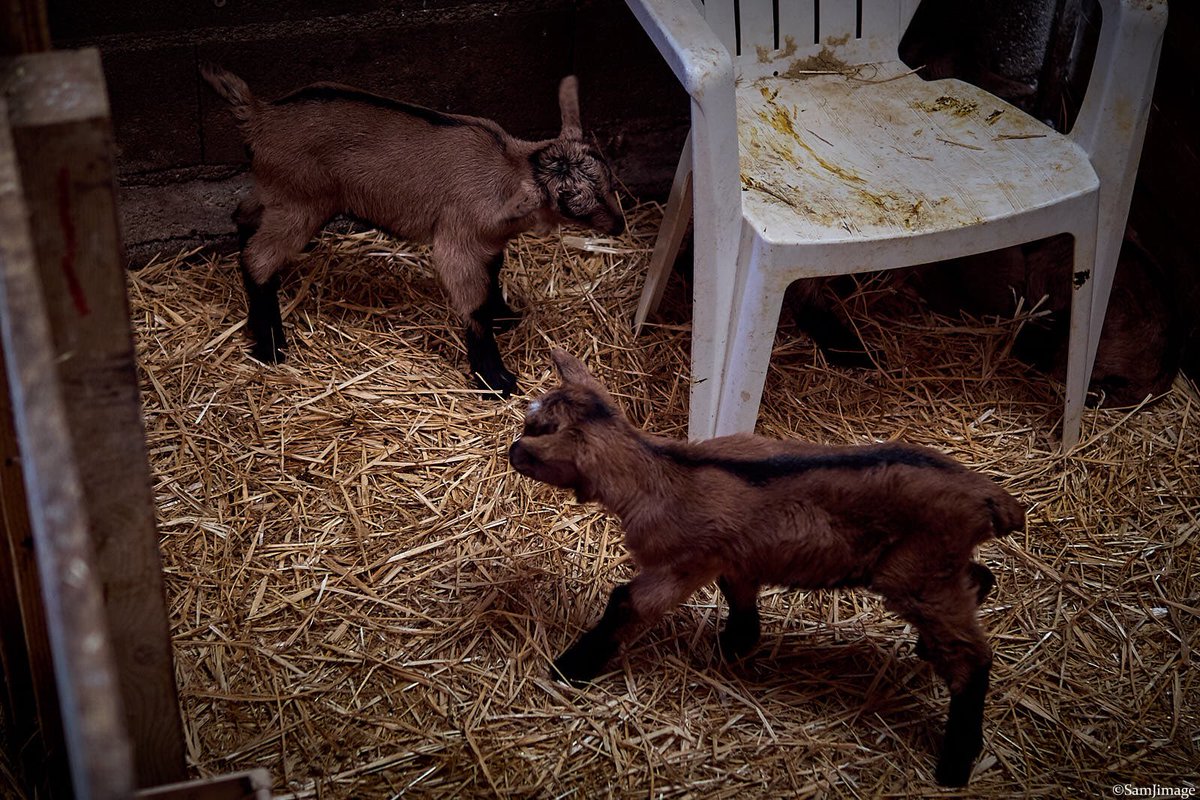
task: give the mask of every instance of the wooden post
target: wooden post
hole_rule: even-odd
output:
[[[146,788],[186,778],[183,737],[163,594],[151,480],[145,446],[131,333],[112,164],[112,132],[98,51],[91,49],[19,56],[0,64],[0,82],[9,101],[11,129],[24,191],[33,223],[33,244],[65,408],[105,602],[127,728],[132,741],[137,785]]]
[[[3,663],[8,737],[11,744],[18,745],[23,782],[35,794],[57,798],[70,796],[70,782],[51,653],[42,606],[42,593],[33,551],[33,536],[27,509],[23,476],[2,347],[0,347],[0,659]]]
[[[77,798],[126,798],[132,793],[132,775],[129,743],[125,735],[99,580],[96,572],[79,477],[72,452],[44,304],[34,264],[34,254],[13,143],[9,133],[7,104],[0,100],[0,334],[22,462],[30,522],[33,534],[73,788]]]
[[[22,783],[35,793],[66,798],[69,789],[58,703],[41,603],[41,590],[32,553],[32,538],[2,347],[0,347],[0,663],[4,679],[4,709],[10,742],[18,744]],[[0,29],[0,55],[42,51],[49,48],[49,37],[43,0],[3,0],[5,10]]]

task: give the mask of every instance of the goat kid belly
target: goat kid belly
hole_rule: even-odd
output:
[[[846,547],[821,545],[802,538],[798,541],[780,540],[755,549],[750,554],[728,561],[734,570],[756,583],[802,590],[819,590],[832,588],[866,586],[869,582],[872,563],[864,563],[862,556],[853,554]]]

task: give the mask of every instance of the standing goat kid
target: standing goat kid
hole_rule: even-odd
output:
[[[234,213],[242,245],[241,261],[256,359],[272,363],[284,360],[279,348],[286,346],[278,301],[278,273],[331,217],[345,212],[401,238],[432,243],[434,267],[454,309],[464,323],[469,365],[480,384],[508,396],[516,387],[516,377],[503,366],[492,326],[513,323],[514,312],[504,301],[499,282],[506,242],[521,233],[572,221],[613,235],[624,231],[624,220],[616,199],[610,167],[596,149],[582,140],[576,78],[565,77],[558,92],[563,127],[557,139],[531,142],[513,138],[491,120],[441,112],[380,97],[338,84],[318,82],[268,104],[254,97],[242,79],[211,64],[201,69],[205,78],[231,106],[251,155],[256,188]]]
[[[555,486],[574,490],[579,502],[598,501],[622,520],[626,544],[640,570],[631,582],[614,589],[601,621],[555,661],[555,670],[570,682],[584,682],[598,675],[620,646],[714,578],[729,605],[729,616],[718,642],[726,659],[748,654],[760,638],[757,593],[764,584],[806,589],[865,587],[884,596],[886,607],[912,623],[919,632],[917,651],[947,683],[952,698],[936,778],[944,785],[965,785],[982,744],[982,719],[992,655],[978,619],[978,608],[995,582],[990,570],[972,559],[979,543],[1024,528],[1024,511],[1015,499],[992,481],[932,449],[897,443],[855,447],[832,447],[739,434],[692,444],[643,433],[626,420],[604,387],[573,357],[558,349],[552,355],[563,385],[530,404],[522,435],[510,446],[509,461],[518,472]]]

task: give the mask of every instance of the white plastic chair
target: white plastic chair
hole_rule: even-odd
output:
[[[1085,393],[1119,252],[1148,113],[1167,9],[1165,0],[1100,0],[1103,16],[1093,75],[1071,134],[1062,135],[981,89],[953,79],[925,82],[898,59],[897,46],[916,8],[916,0],[779,0],[762,0],[706,0],[626,0],[692,99],[692,128],[680,162],[636,318],[638,328],[658,302],[693,208],[695,262],[690,437],[696,439],[754,429],[785,288],[795,279],[898,268],[983,252],[1064,232],[1074,236],[1074,283],[1062,441],[1065,452],[1078,442]]]

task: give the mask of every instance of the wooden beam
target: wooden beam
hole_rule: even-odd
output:
[[[3,663],[6,706],[5,720],[11,749],[19,755],[22,782],[29,794],[62,799],[72,796],[51,653],[42,606],[42,592],[33,551],[33,537],[25,495],[24,480],[2,347],[0,347],[0,659]]]
[[[12,139],[9,132],[7,103],[0,100],[0,344],[4,349],[14,422],[23,459],[24,480],[73,786],[77,798],[125,798],[133,791],[130,747],[126,737],[101,592],[79,478],[70,441],[47,317],[34,261],[35,257]]]
[[[139,785],[146,788],[186,778],[182,724],[176,691],[153,502],[129,316],[112,159],[112,130],[98,51],[90,50],[50,52],[17,57],[0,64],[0,81],[9,100],[12,134],[31,217],[37,263],[65,406],[107,610],[108,623]]]

